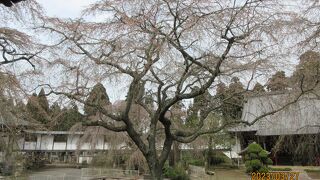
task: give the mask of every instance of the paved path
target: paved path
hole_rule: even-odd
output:
[[[243,169],[214,169],[215,175],[211,176],[206,174],[205,171],[206,170],[202,167],[194,166],[189,166],[190,171],[189,171],[191,179],[208,180],[235,180],[233,179],[242,180],[246,180],[251,179],[249,175],[248,177],[244,172],[243,174]],[[292,172],[300,172],[299,175],[299,180],[316,180],[309,177],[307,173],[303,170],[306,169],[308,169],[308,167],[298,166],[290,166],[290,167],[292,170]]]
[[[298,179],[301,180],[312,180],[312,178],[310,178],[304,170],[304,169],[299,168],[301,167],[296,167],[292,166],[292,171],[295,172],[300,172],[299,177]]]
[[[252,178],[250,176],[245,174],[243,169],[228,169],[218,168],[213,171],[216,174],[212,175],[208,175],[205,173],[205,169],[202,167],[194,166],[190,166],[189,164],[190,174],[190,178],[193,180],[236,180],[248,180]]]
[[[29,180],[44,180],[49,179],[56,180],[60,179],[71,180],[77,180],[81,179],[81,169],[71,168],[45,168],[47,169],[42,169],[38,171],[35,171],[30,174],[29,175]]]

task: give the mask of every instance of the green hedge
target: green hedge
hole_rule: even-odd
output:
[[[191,165],[198,166],[204,166],[205,164],[203,160],[201,159],[190,159],[190,161],[189,159],[187,163]]]
[[[292,171],[292,169],[290,168],[277,168],[279,167],[275,168],[269,167],[269,170],[272,171]]]
[[[304,169],[304,171],[309,172],[320,172],[320,169]]]

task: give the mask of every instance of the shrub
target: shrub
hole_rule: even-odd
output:
[[[113,159],[110,158],[107,153],[99,153],[97,154],[92,158],[91,165],[97,167],[112,167],[113,163],[112,159],[113,161]]]
[[[268,152],[264,150],[260,151],[262,152],[258,152],[260,153],[258,154],[260,158],[265,159],[269,158],[268,157]]]
[[[258,159],[259,157],[259,155],[255,153],[250,153],[249,156],[251,160]]]
[[[259,144],[253,143],[249,145],[245,153],[245,163],[246,171],[247,173],[258,172],[264,173],[268,172],[268,168],[267,166],[273,163],[271,159],[269,158],[268,157],[268,152],[262,148]]]
[[[215,154],[214,156],[210,157],[210,165],[218,165],[224,163],[225,161],[224,157],[220,156],[222,155]]]
[[[4,163],[2,162],[0,162],[0,175],[2,171],[2,168],[4,167]]]
[[[187,173],[186,172],[185,168],[180,164],[175,165],[177,166],[171,167],[167,165],[165,166],[163,171],[164,177],[169,178],[173,180],[188,180],[190,179]]]
[[[269,170],[274,171],[292,171],[292,169],[290,168],[274,168],[270,167]]]
[[[199,155],[199,153],[191,152],[182,152],[182,159],[181,159],[183,163],[197,166],[203,166],[205,165],[205,161],[202,154]]]
[[[266,164],[268,165],[272,165],[273,163],[273,161],[269,158],[268,157],[265,161]]]
[[[263,173],[267,173],[269,170],[266,166],[262,166],[258,171],[258,172]]]
[[[253,153],[257,154],[263,150],[263,149],[259,144],[255,143],[251,143],[248,147],[248,153]]]
[[[207,160],[209,166],[214,166],[219,165],[226,162],[227,159],[227,155],[226,157],[223,153],[219,152],[215,152],[215,151],[210,152],[210,149],[209,151],[210,153],[208,153]]]
[[[253,169],[259,169],[263,166],[260,160],[258,159],[254,159],[250,161],[250,164]]]
[[[9,166],[4,166],[2,170],[1,169],[2,175],[7,176],[8,176],[12,175],[14,170],[13,171],[13,166],[11,165],[7,165]]]
[[[87,166],[88,164],[87,160],[85,160],[81,162],[82,167],[83,166]]]
[[[304,171],[309,172],[320,172],[320,169],[304,169]]]
[[[188,161],[188,164],[196,166],[204,166],[205,163],[204,162],[202,159],[192,159]]]
[[[244,157],[245,160],[248,161],[246,160],[251,160],[249,154],[245,154]]]
[[[21,174],[25,169],[26,165],[27,162],[31,162],[33,160],[31,159],[27,159],[24,155],[16,153],[13,153],[10,157],[10,158],[5,161],[0,163],[0,174],[4,176],[9,176],[14,174],[15,175]]]
[[[40,154],[34,154],[28,153],[24,155],[24,157],[26,160],[24,163],[25,170],[26,169],[38,169],[45,166],[46,161],[45,160]]]

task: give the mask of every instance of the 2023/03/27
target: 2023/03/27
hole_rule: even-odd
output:
[[[252,173],[251,174],[251,180],[298,180],[299,178],[299,172],[277,172],[259,173],[254,172]]]

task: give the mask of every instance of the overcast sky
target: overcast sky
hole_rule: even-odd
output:
[[[60,17],[65,18],[72,18],[80,16],[80,13],[83,8],[88,6],[91,2],[94,2],[94,0],[37,0],[43,7],[47,15],[52,16]]]

